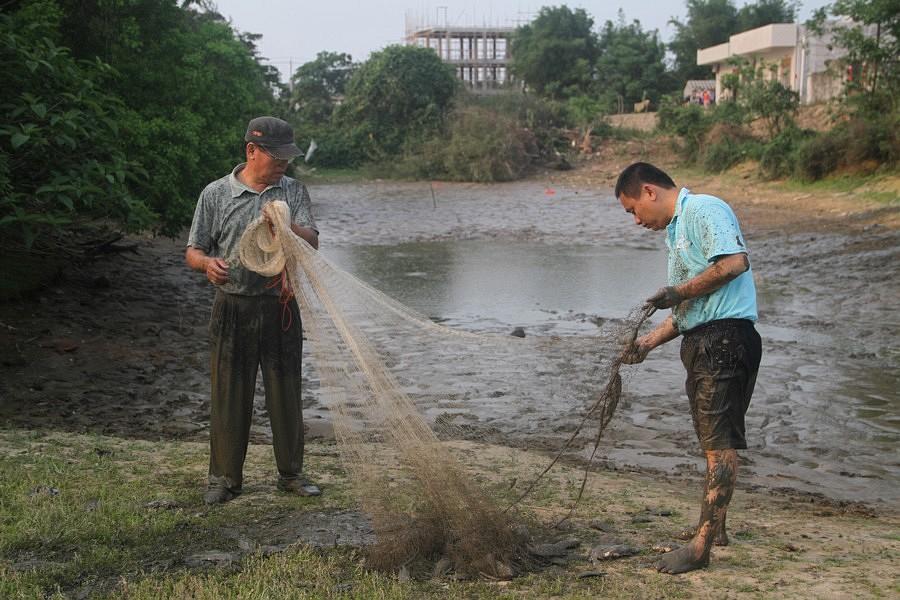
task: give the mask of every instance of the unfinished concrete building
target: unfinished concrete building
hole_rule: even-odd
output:
[[[510,27],[475,27],[420,25],[411,24],[408,18],[406,32],[406,44],[434,49],[444,62],[454,67],[457,77],[474,91],[487,93],[510,86],[514,82],[509,70],[510,58],[510,39],[516,28]]]

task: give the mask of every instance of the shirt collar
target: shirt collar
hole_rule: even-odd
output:
[[[680,191],[677,198],[675,206],[675,211],[671,221],[669,225],[673,226],[678,218],[682,212],[684,203],[685,203],[690,192],[689,188],[683,187]]]
[[[237,174],[246,167],[246,162],[237,165],[229,175],[229,182],[231,190],[232,198],[236,198],[245,192],[249,192],[258,195],[271,188],[276,188],[281,187],[281,180],[278,184],[267,186],[262,192],[258,192],[245,184],[238,178]]]

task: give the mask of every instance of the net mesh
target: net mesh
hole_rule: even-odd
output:
[[[288,207],[282,202],[267,203],[262,216],[248,227],[241,240],[240,259],[246,267],[265,276],[284,276],[299,306],[323,399],[332,416],[339,451],[363,510],[371,517],[377,541],[369,553],[369,563],[377,568],[395,569],[417,559],[448,560],[457,573],[467,576],[509,577],[528,564],[527,539],[516,522],[519,511],[510,509],[529,493],[564,452],[576,449],[588,422],[596,427],[593,440],[586,440],[584,456],[592,458],[621,395],[620,359],[601,360],[602,353],[618,356],[623,334],[633,338],[649,314],[641,311],[606,336],[528,337],[472,333],[439,325],[337,267],[291,231]],[[469,440],[485,444],[501,440],[517,423],[508,419],[512,403],[525,418],[554,421],[562,410],[579,415],[580,423],[561,445],[558,432],[548,437],[559,452],[543,472],[524,474],[519,479],[532,482],[520,490],[502,489],[489,475],[467,469],[448,440]],[[588,373],[584,373],[585,356],[596,356]]]

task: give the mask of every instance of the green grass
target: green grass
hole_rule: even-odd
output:
[[[351,168],[340,168],[314,167],[302,164],[295,167],[293,177],[309,184],[323,184],[356,183],[364,182],[371,179],[363,169]]]
[[[776,187],[785,191],[796,192],[827,192],[848,193],[860,196],[864,198],[887,203],[900,202],[900,195],[894,192],[884,191],[860,190],[860,188],[870,187],[884,179],[884,175],[842,175],[829,177],[813,182],[806,182],[793,179],[778,183]]]
[[[737,502],[735,530],[753,530],[753,536],[733,535],[732,547],[714,551],[714,570],[706,577],[672,578],[648,568],[654,559],[646,548],[667,538],[687,524],[679,515],[694,514],[698,490],[642,476],[600,472],[593,474],[579,511],[563,532],[546,529],[566,511],[581,474],[577,466],[560,466],[527,502],[523,520],[550,539],[575,536],[583,543],[568,565],[541,568],[510,581],[399,580],[396,575],[366,569],[364,551],[346,546],[317,550],[298,542],[269,555],[239,547],[243,535],[262,547],[288,529],[289,542],[297,538],[295,521],[305,513],[356,507],[348,479],[332,445],[309,444],[306,472],[326,490],[322,498],[298,498],[276,492],[270,447],[251,445],[245,470],[245,494],[230,503],[210,508],[201,503],[208,449],[205,443],[157,442],[55,432],[0,430],[0,598],[68,597],[86,594],[91,597],[148,599],[165,598],[477,598],[481,599],[633,597],[664,598],[721,597],[738,589],[760,597],[777,588],[789,596],[803,596],[803,581],[794,582],[786,568],[806,569],[809,562],[805,551],[785,552],[783,546],[797,537],[796,523],[806,523],[813,513],[783,513],[766,508],[750,509]],[[843,522],[845,535],[861,533],[871,537],[857,550],[848,550],[832,537],[834,548],[814,560],[818,576],[848,582],[866,592],[897,583],[876,574],[897,559],[896,528],[873,519],[833,516],[811,528]],[[516,494],[507,487],[513,473],[533,472],[547,457],[522,452],[513,460],[505,451],[460,443],[455,453],[485,477],[485,487],[496,488],[507,501]],[[614,537],[643,549],[638,557],[591,566],[584,558],[602,534],[587,526],[591,519],[600,517],[612,527]],[[236,563],[193,567],[185,558],[210,550],[235,553]],[[650,523],[632,523],[633,513],[666,506],[678,515],[655,518]],[[168,499],[178,504],[172,509],[148,509],[148,501]],[[579,579],[578,572],[601,569],[606,576]],[[768,526],[774,517],[783,522]]]

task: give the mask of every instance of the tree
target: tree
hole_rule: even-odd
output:
[[[382,160],[412,149],[423,140],[440,129],[458,87],[458,83],[451,68],[443,62],[433,50],[426,48],[394,45],[373,54],[352,76],[346,86],[345,100],[334,114],[335,122],[348,132],[355,147],[369,160]]]
[[[798,8],[798,3],[792,0],[760,0],[755,3],[747,4],[740,9],[737,14],[736,32],[743,32],[773,23],[791,23],[795,21]]]
[[[323,51],[318,53],[315,60],[302,64],[292,75],[293,90],[291,97],[291,110],[296,113],[300,120],[312,123],[322,123],[330,120],[335,104],[335,99],[343,95],[353,69],[352,58],[349,54]]]
[[[538,94],[555,99],[563,99],[586,93],[593,84],[593,66],[599,53],[596,36],[592,29],[593,21],[583,9],[572,10],[565,6],[542,8],[534,21],[517,29],[511,42],[512,72]]]
[[[633,103],[646,99],[656,103],[662,95],[671,92],[677,86],[665,69],[665,46],[659,39],[657,30],[644,32],[639,21],[625,22],[624,14],[620,11],[617,24],[607,20],[599,35],[598,46],[600,53],[595,66],[598,95],[606,112],[613,111],[620,97],[629,111]]]
[[[731,0],[687,0],[686,4],[688,13],[686,23],[673,18],[669,22],[677,29],[668,47],[674,55],[674,68],[676,81],[682,82],[692,79],[705,79],[710,77],[709,69],[696,63],[697,50],[726,42],[731,35],[768,24],[794,22],[798,5],[792,0],[760,0],[754,3],[748,3],[738,10]]]
[[[674,72],[678,81],[682,82],[692,79],[705,79],[710,77],[709,68],[696,65],[697,50],[725,42],[735,30],[737,22],[737,11],[731,0],[686,0],[687,18],[685,24],[673,17],[669,22],[676,30],[669,47],[674,55]]]
[[[820,33],[830,33],[833,37],[833,45],[847,49],[845,62],[855,67],[855,75],[847,84],[848,99],[857,102],[863,110],[875,113],[897,113],[900,90],[900,18],[900,4],[895,0],[837,0],[833,5],[817,10],[809,23],[812,29]],[[829,23],[827,19],[828,12],[838,17],[847,17],[851,21],[841,20]],[[863,92],[859,99],[854,98],[854,92]]]
[[[52,2],[37,1],[11,13],[0,14],[0,60],[6,84],[0,90],[0,106],[5,116],[0,129],[0,237],[5,243],[30,247],[35,238],[78,217],[111,218],[138,230],[152,222],[153,216],[144,201],[130,192],[129,185],[146,179],[146,174],[130,160],[119,127],[125,109],[120,100],[106,89],[116,75],[109,66],[95,59],[91,61],[74,59],[68,49],[57,45],[61,13]]]
[[[173,0],[56,0],[63,19],[55,33],[60,44],[69,47],[75,57],[87,60],[101,59],[118,73],[107,81],[103,89],[122,100],[125,109],[117,122],[121,136],[129,140],[129,158],[140,163],[149,175],[147,181],[131,183],[131,192],[146,202],[159,217],[159,229],[172,235],[189,223],[199,190],[208,182],[229,171],[239,157],[240,144],[246,122],[255,115],[272,113],[277,81],[272,69],[260,64],[255,45],[258,35],[237,33],[220,14],[186,3],[184,9]]]

